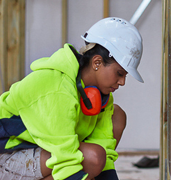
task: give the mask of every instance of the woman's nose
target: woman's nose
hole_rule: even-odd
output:
[[[118,82],[118,83],[120,86],[124,86],[125,84],[126,77],[121,77]]]

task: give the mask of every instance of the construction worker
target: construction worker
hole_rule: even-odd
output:
[[[126,113],[117,105],[113,105],[113,94],[120,86],[124,86],[127,73],[131,75],[140,82],[144,82],[137,70],[142,54],[142,39],[137,29],[131,24],[124,19],[113,17],[100,20],[89,29],[82,38],[86,44],[82,49],[80,54],[71,44],[65,44],[64,47],[55,52],[51,57],[42,58],[34,61],[31,65],[32,72],[22,80],[12,85],[9,91],[2,94],[0,98],[0,174],[1,180],[13,179],[28,180],[36,180],[41,179],[48,180],[52,179],[57,180],[105,180],[118,180],[114,165],[114,161],[119,157],[115,149],[119,142],[126,124]]]

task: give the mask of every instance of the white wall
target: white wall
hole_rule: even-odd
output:
[[[31,62],[37,59],[45,56],[49,56],[59,48],[61,47],[61,26],[62,22],[61,11],[62,13],[61,5],[61,1],[59,0],[26,0],[26,73],[27,75],[30,71],[31,72],[29,68]]]
[[[144,44],[144,51],[139,69],[145,82],[144,84],[138,82],[128,75],[126,85],[113,94],[114,95],[115,103],[117,103],[127,112],[127,126],[120,144],[119,144],[118,149],[159,149],[159,137],[160,105],[161,66],[161,0],[153,0],[139,20],[136,25],[142,35]],[[61,4],[62,0],[26,0],[26,74],[30,73],[29,66],[32,61],[43,56],[49,56],[61,46],[61,25],[62,21],[61,12]],[[92,25],[103,17],[103,0],[73,0],[68,2],[68,42],[74,45],[79,50],[84,44],[80,36],[84,34]],[[117,16],[129,20],[141,2],[141,0],[110,0],[110,16]]]
[[[103,0],[85,0],[87,1],[79,0],[71,0],[73,1],[68,1],[68,8],[69,6],[68,13],[68,42],[72,44],[78,49],[84,45],[84,41],[79,37],[84,34],[94,23],[103,18]]]
[[[139,30],[142,36],[143,40],[143,54],[140,66],[138,68],[145,82],[144,84],[140,83],[136,81],[130,76],[128,76],[126,85],[119,90],[118,92],[114,93],[115,102],[119,104],[126,111],[127,115],[127,127],[124,133],[123,138],[118,148],[154,149],[159,148],[160,138],[159,132],[160,128],[160,107],[161,85],[161,34],[162,26],[161,22],[162,18],[162,9],[161,0],[152,0],[148,7],[135,25]],[[133,14],[141,2],[141,0],[135,0],[130,1],[124,0],[116,1],[118,0],[112,0],[110,4],[110,16],[118,16],[128,20],[130,20]]]

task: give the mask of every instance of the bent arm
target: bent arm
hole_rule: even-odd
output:
[[[116,149],[116,148],[118,145],[122,136],[124,130],[126,126],[126,114],[122,108],[116,104],[114,104],[114,114],[112,116],[113,127],[113,131],[114,137],[117,141],[115,149]]]

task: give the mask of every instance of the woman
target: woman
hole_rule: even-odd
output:
[[[120,18],[106,18],[98,22],[89,29],[82,38],[86,41],[86,45],[82,50],[82,55],[78,53],[72,45],[66,44],[49,58],[42,58],[32,63],[31,68],[34,71],[21,81],[14,84],[9,91],[1,95],[0,102],[0,133],[1,137],[0,148],[0,173],[1,179],[21,179],[25,180],[29,179],[59,180],[63,179],[72,180],[91,180],[93,179],[118,180],[114,166],[114,161],[117,159],[118,155],[115,149],[120,139],[126,123],[126,116],[123,110],[118,106],[113,104],[113,98],[112,93],[125,83],[127,72],[141,82],[143,81],[137,70],[138,65],[140,61],[142,52],[142,42],[140,34],[135,27],[128,22]]]

